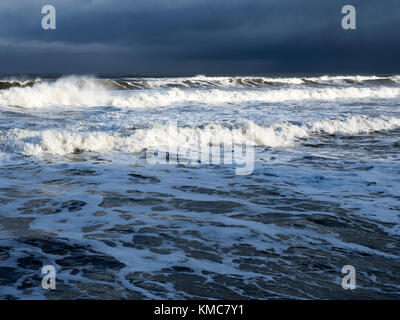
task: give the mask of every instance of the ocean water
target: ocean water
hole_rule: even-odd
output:
[[[173,298],[276,299],[283,298],[316,299],[400,298],[400,75],[379,76],[200,76],[186,77],[88,76],[31,76],[3,77],[0,83],[0,299],[152,299]],[[42,289],[42,265],[53,265],[56,270],[56,290]],[[356,289],[347,291],[342,286],[342,267],[352,264],[356,271]]]

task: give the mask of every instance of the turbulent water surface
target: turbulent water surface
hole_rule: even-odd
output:
[[[36,77],[3,77],[0,86],[0,298],[106,298],[110,299],[205,298],[307,298],[400,298],[400,139],[400,76],[238,77],[100,77],[65,76],[56,78]],[[208,161],[208,150],[223,149],[222,140],[254,150],[254,166],[249,175],[237,174],[238,163]],[[181,161],[149,162],[149,154],[167,147],[198,151],[185,154]],[[42,265],[53,265],[57,270],[55,291],[41,288]],[[356,268],[356,290],[344,290],[341,285],[345,264]],[[166,159],[176,159],[175,155],[168,153]]]

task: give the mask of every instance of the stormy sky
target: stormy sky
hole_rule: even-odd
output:
[[[189,74],[290,73],[400,73],[400,0],[394,0],[236,0],[84,0],[0,0],[0,73],[80,73]],[[354,5],[357,13],[357,30],[343,30],[341,26],[341,8],[347,4]],[[56,30],[42,30],[42,7],[49,4],[56,8]]]

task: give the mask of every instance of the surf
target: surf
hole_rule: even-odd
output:
[[[11,87],[7,90],[0,90],[0,106],[13,107],[17,106],[26,109],[44,109],[64,107],[68,108],[84,108],[102,106],[109,106],[121,108],[157,108],[189,104],[198,105],[223,106],[234,104],[250,103],[254,102],[261,103],[276,103],[288,101],[325,101],[346,100],[351,101],[365,99],[398,99],[400,95],[400,86],[347,86],[311,87],[304,85],[293,87],[243,88],[224,86],[217,88],[163,88],[165,87],[135,90],[117,90],[109,86],[109,83],[101,79],[81,77],[65,77],[52,81],[42,81],[25,86],[17,86]],[[232,78],[222,78],[228,81]],[[320,81],[325,81],[323,77]]]

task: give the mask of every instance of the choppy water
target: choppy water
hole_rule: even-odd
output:
[[[51,79],[36,77],[3,78],[0,85],[0,298],[223,298],[227,299],[256,298],[400,298],[400,139],[400,76],[242,77],[81,77],[65,76]],[[254,167],[249,175],[235,175],[238,164],[208,163],[203,154],[208,147],[220,148],[220,141],[231,141],[235,145],[246,145],[254,149]],[[149,163],[148,153],[167,147],[201,151],[184,156],[191,162]],[[57,289],[49,292],[41,287],[42,265],[55,265],[57,272]],[[343,290],[341,268],[352,264],[356,270],[356,290]],[[171,134],[175,121],[179,127]]]

